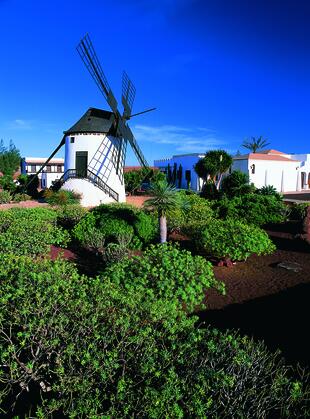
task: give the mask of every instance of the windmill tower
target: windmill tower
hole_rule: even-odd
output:
[[[62,141],[38,172],[38,175],[54,155],[65,145],[65,173],[59,181],[62,189],[76,191],[82,195],[81,205],[86,206],[94,206],[104,203],[125,201],[125,189],[123,172],[126,156],[127,143],[131,146],[141,166],[148,167],[147,162],[127,122],[131,117],[156,109],[154,108],[132,115],[132,108],[136,90],[126,73],[123,71],[122,88],[122,97],[123,113],[119,111],[116,99],[108,83],[89,37],[87,34],[77,46],[77,50],[86,67],[109,105],[111,111],[93,108],[89,108],[83,116],[72,127],[65,131]]]

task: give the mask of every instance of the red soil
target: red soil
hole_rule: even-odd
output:
[[[126,203],[129,204],[130,204],[139,208],[141,208],[146,200],[150,198],[150,196],[146,196],[145,195],[141,196],[127,196],[126,199]]]
[[[3,210],[13,208],[29,208],[49,206],[48,205],[47,203],[41,203],[35,200],[30,200],[28,201],[24,201],[17,203],[1,204],[0,206],[0,210]]]

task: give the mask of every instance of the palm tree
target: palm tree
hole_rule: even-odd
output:
[[[267,142],[267,139],[265,139],[261,136],[259,137],[251,137],[251,139],[250,140],[246,140],[242,143],[242,147],[246,148],[250,150],[254,153],[256,153],[257,150],[262,149],[268,145],[271,144]]]
[[[149,191],[152,196],[153,197],[145,201],[144,206],[153,208],[157,211],[159,220],[160,240],[161,243],[165,243],[167,240],[167,218],[166,220],[167,211],[172,208],[179,205],[179,200],[176,192],[176,188],[172,185],[168,184],[166,180],[162,180],[155,183],[151,184]]]

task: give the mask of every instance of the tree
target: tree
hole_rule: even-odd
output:
[[[232,158],[226,151],[222,150],[211,150],[206,153],[205,157],[199,160],[194,167],[194,169],[198,176],[203,179],[204,183],[208,180],[214,183],[217,189],[219,189],[223,173],[227,171],[232,164]]]
[[[7,175],[12,177],[15,171],[19,168],[20,164],[20,160],[21,158],[19,150],[17,149],[11,139],[9,146],[10,147],[5,147],[2,139],[0,142],[0,172],[4,173],[3,174],[3,175]]]
[[[157,211],[159,220],[160,242],[163,243],[167,241],[167,220],[166,215],[169,210],[179,205],[179,200],[176,191],[175,187],[169,184],[165,181],[159,181],[155,183],[151,184],[149,192],[153,197],[144,202],[145,207],[152,207]]]
[[[258,149],[259,150],[262,149],[268,145],[271,144],[267,142],[267,139],[265,139],[261,136],[259,137],[251,137],[251,139],[250,140],[246,140],[242,143],[242,147],[243,147],[250,150],[251,152],[256,153]]]
[[[148,167],[144,167],[138,170],[132,170],[124,173],[125,188],[128,193],[133,194],[138,189],[142,187],[142,183],[152,183],[161,180],[165,179],[165,175],[157,169],[153,169]]]
[[[173,185],[176,185],[177,175],[177,165],[175,162],[174,165],[172,175],[172,181]]]
[[[181,164],[180,164],[178,169],[177,171],[178,187],[179,188],[181,188],[182,182],[183,169]]]

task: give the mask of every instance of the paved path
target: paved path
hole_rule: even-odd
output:
[[[309,191],[298,192],[294,193],[294,192],[289,193],[285,193],[283,196],[284,200],[288,202],[300,202],[298,203],[306,202],[310,202],[310,191],[308,190]]]

